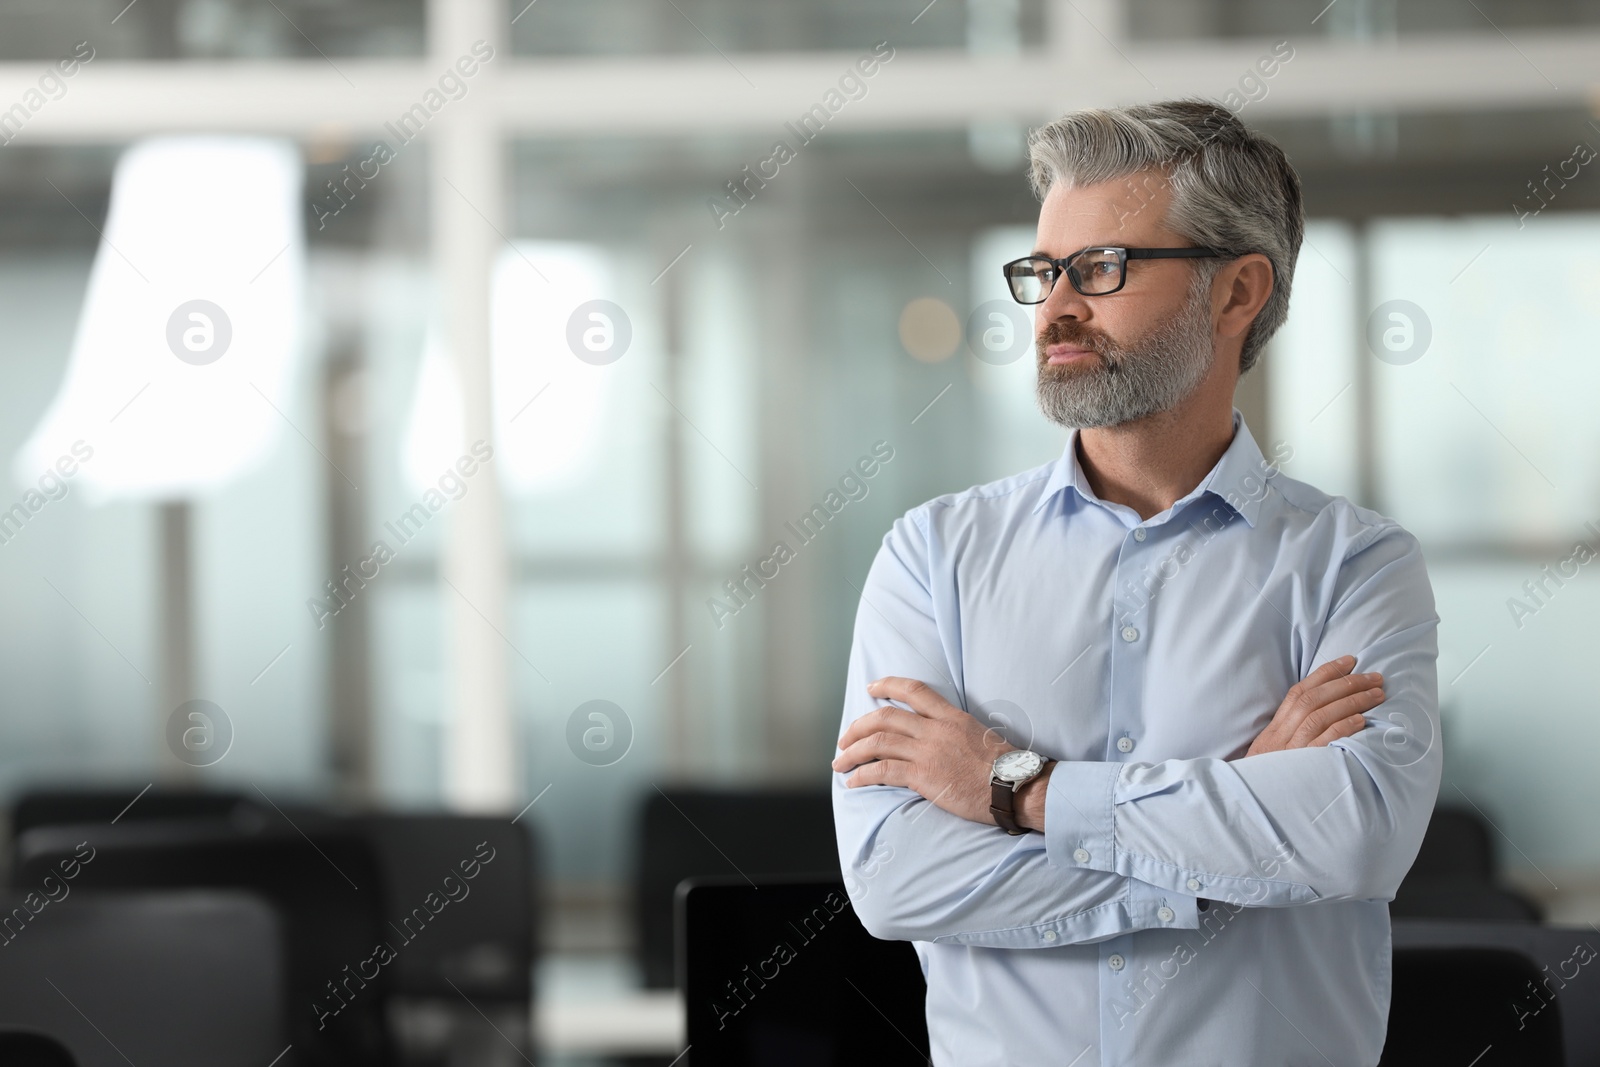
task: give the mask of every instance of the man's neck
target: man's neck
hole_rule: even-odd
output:
[[[1103,500],[1131,507],[1145,520],[1166,510],[1194,489],[1216,464],[1234,439],[1231,403],[1224,408],[1216,404],[1188,404],[1126,424],[1080,430],[1077,439],[1077,459],[1093,492]]]

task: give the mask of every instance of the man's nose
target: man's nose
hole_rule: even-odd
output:
[[[1057,278],[1049,295],[1036,309],[1036,322],[1041,333],[1046,323],[1068,319],[1083,321],[1092,316],[1092,309],[1088,300],[1074,288],[1069,279],[1064,274]]]

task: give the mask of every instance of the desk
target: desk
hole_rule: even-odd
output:
[[[537,980],[538,996],[533,1024],[538,1047],[546,1054],[595,1056],[650,1055],[676,1056],[683,1048],[683,1001],[677,990],[648,990],[638,986],[637,969],[630,958],[610,955],[560,955],[542,959]]]
[[[602,999],[569,999],[541,1002],[535,1011],[535,1030],[539,1049],[548,1054],[573,1055],[676,1055],[683,1047],[683,1010],[681,996],[675,991],[641,991]]]

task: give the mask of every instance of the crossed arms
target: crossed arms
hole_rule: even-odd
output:
[[[939,662],[947,649],[931,604],[921,533],[903,519],[878,555],[864,589],[850,665],[842,749],[835,763],[835,808],[842,862],[856,911],[871,933],[884,938],[1012,948],[1043,948],[1089,942],[1148,928],[1196,928],[1199,897],[1274,908],[1340,900],[1391,899],[1416,853],[1437,793],[1440,768],[1435,667],[1437,618],[1417,542],[1395,526],[1378,528],[1343,561],[1330,611],[1315,639],[1314,670],[1291,691],[1269,725],[1241,759],[1173,759],[1151,764],[1062,760],[1018,797],[1021,824],[1043,831],[1013,838],[998,830],[988,814],[988,764],[1010,746],[959,707],[960,695],[903,675]],[[1216,695],[1196,692],[1192,708],[1165,707],[1162,715],[1217,714]],[[1221,710],[1252,719],[1260,708]]]

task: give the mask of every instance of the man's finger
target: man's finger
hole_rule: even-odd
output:
[[[1357,714],[1348,717],[1331,726],[1306,747],[1322,747],[1337,739],[1354,735],[1368,725],[1364,716]]]
[[[846,779],[845,784],[849,788],[871,785],[888,785],[914,788],[911,775],[912,765],[901,760],[881,760],[862,765]]]
[[[870,735],[882,732],[902,733],[908,736],[915,736],[919,725],[917,714],[886,704],[853,721],[839,740],[838,747],[842,750]]]
[[[1382,687],[1373,687],[1354,692],[1324,704],[1303,718],[1282,736],[1282,748],[1306,747],[1327,728],[1353,715],[1367,713],[1387,699]]]
[[[1384,678],[1380,672],[1369,672],[1361,674],[1352,674],[1325,682],[1311,689],[1306,696],[1313,710],[1332,703],[1337,699],[1377,687],[1381,687]]]
[[[1354,692],[1319,707],[1302,719],[1289,734],[1284,743],[1285,748],[1306,747],[1328,727],[1352,715],[1367,712],[1381,704],[1387,697],[1382,687],[1371,687]]]
[[[1313,695],[1320,687],[1350,674],[1356,663],[1355,656],[1345,655],[1324,663],[1290,688],[1273,717],[1252,747],[1261,750],[1275,750],[1280,747],[1281,737],[1293,730],[1305,716],[1315,709],[1317,704]]]
[[[1304,681],[1313,687],[1349,674],[1353,671],[1357,661],[1354,655],[1345,655],[1329,661],[1323,664],[1310,673]]]
[[[1302,686],[1299,694],[1286,701],[1275,718],[1275,739],[1286,744],[1312,716],[1340,700],[1377,688],[1381,688],[1382,675],[1374,672],[1337,677],[1310,688]],[[1323,719],[1324,726],[1333,720]],[[1320,732],[1320,727],[1309,736]]]
[[[1285,698],[1285,703],[1291,702],[1291,698],[1306,694],[1329,682],[1348,675],[1353,671],[1356,661],[1354,656],[1346,655],[1323,664],[1315,669],[1303,679],[1290,688]]]
[[[1246,754],[1253,755],[1287,747],[1284,742],[1293,732],[1319,705],[1318,691],[1329,684],[1349,676],[1358,661],[1354,655],[1345,655],[1322,664],[1289,689],[1270,721],[1252,742]],[[1324,694],[1321,703],[1328,703],[1337,696]]]
[[[907,705],[919,714],[935,718],[960,710],[946,700],[930,686],[920,680],[890,676],[868,684],[868,693],[877,699],[896,700]]]
[[[844,772],[873,760],[891,759],[912,760],[915,754],[915,740],[904,735],[885,732],[871,734],[848,746],[832,763],[832,769],[837,772]]]

